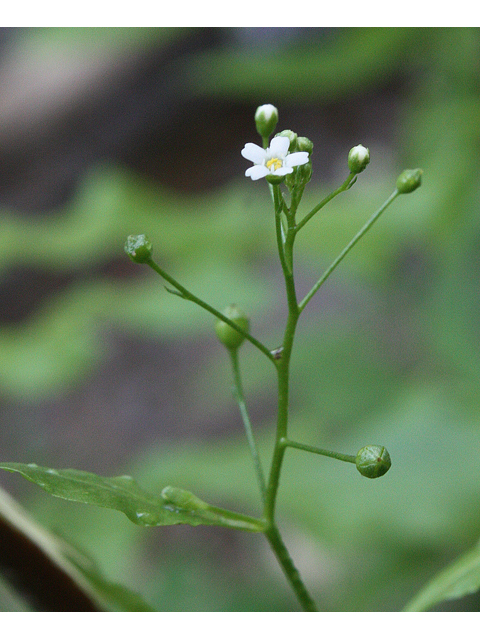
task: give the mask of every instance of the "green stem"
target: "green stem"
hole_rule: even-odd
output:
[[[295,309],[291,309],[289,315],[284,336],[282,356],[278,361],[277,370],[278,379],[277,383],[278,389],[277,421],[276,436],[266,495],[264,516],[267,521],[273,523],[275,515],[276,500],[279,487],[280,475],[285,449],[281,441],[287,438],[289,407],[289,372],[291,355],[295,331],[298,318],[298,312],[295,306]]]
[[[262,501],[265,502],[266,490],[266,485],[260,459],[254,438],[252,427],[246,406],[243,389],[239,365],[238,354],[238,349],[230,349],[229,351],[231,358],[232,369],[234,382],[235,397],[238,404],[245,430],[249,447],[253,460],[258,483],[261,495]]]
[[[276,557],[287,579],[295,593],[304,611],[313,612],[317,611],[315,603],[307,591],[298,571],[295,566],[281,537],[278,528],[273,524],[264,532]]]
[[[276,361],[277,367],[278,387],[277,424],[275,443],[267,488],[264,516],[268,523],[273,523],[275,515],[275,507],[280,479],[280,475],[285,449],[281,443],[282,439],[287,437],[288,418],[290,361],[299,313],[293,273],[293,264],[286,264],[285,254],[289,256],[289,263],[293,260],[293,244],[295,240],[295,232],[288,232],[285,242],[285,246],[281,245],[280,261],[284,276],[288,307],[288,316],[283,339],[282,357]],[[279,202],[279,187],[275,185],[274,190],[276,197],[276,202]]]
[[[329,202],[338,195],[343,192],[347,190],[352,186],[353,182],[352,182],[356,175],[355,173],[350,173],[348,177],[342,185],[334,191],[327,196],[317,205],[297,224],[296,229],[297,233],[321,208],[322,208]]]
[[[299,311],[302,312],[308,303],[325,281],[350,251],[367,232],[385,210],[399,194],[398,190],[395,190],[391,195],[371,217],[353,238],[323,274],[299,305]]]
[[[317,611],[315,603],[309,594],[291,558],[275,523],[275,507],[279,486],[281,469],[286,448],[283,443],[287,436],[289,401],[289,378],[290,362],[295,332],[299,316],[299,312],[293,273],[293,246],[295,238],[294,215],[288,216],[288,229],[285,239],[282,235],[280,217],[283,210],[283,199],[279,186],[275,185],[272,189],[275,207],[277,242],[281,265],[285,281],[288,309],[288,316],[284,334],[281,356],[276,362],[277,366],[278,386],[278,401],[276,437],[266,493],[264,509],[264,518],[266,526],[265,534],[274,553],[302,607],[306,611]]]
[[[242,335],[252,344],[268,357],[276,365],[276,360],[268,348],[233,321],[217,310],[190,292],[167,273],[150,258],[146,263],[156,272],[176,288],[181,296],[185,299],[195,303],[233,328]]]
[[[286,239],[282,221],[283,199],[279,185],[270,185],[271,187],[274,201],[277,248],[283,273],[291,273],[292,268],[286,261],[285,245]]]
[[[207,505],[207,508],[200,514],[208,520],[211,513],[211,523],[239,530],[251,532],[265,532],[265,523],[262,519],[254,518],[249,516],[210,505]]]
[[[356,463],[356,455],[343,454],[333,451],[311,446],[306,444],[300,443],[284,438],[281,444],[285,447],[289,447],[325,456],[343,461],[352,463]]]

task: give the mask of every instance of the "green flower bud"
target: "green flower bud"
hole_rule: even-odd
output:
[[[228,349],[238,349],[245,339],[238,331],[222,320],[217,319],[215,323],[215,331],[220,342]],[[223,315],[230,319],[243,329],[248,332],[250,323],[248,316],[234,304],[227,307],[223,312]]]
[[[291,193],[297,186],[305,186],[311,179],[313,170],[312,169],[312,164],[313,163],[309,162],[305,164],[295,167],[293,172],[285,176],[285,184]]]
[[[313,142],[311,141],[307,138],[302,136],[303,137],[297,137],[296,146],[295,151],[299,152],[304,151],[310,154],[312,153],[313,149]]]
[[[365,170],[370,161],[369,149],[364,147],[363,145],[357,145],[350,150],[348,157],[348,165],[351,172],[357,174]]]
[[[312,167],[312,163],[308,162],[307,164],[297,167],[297,171],[298,181],[302,184],[307,184],[311,179],[313,170]]]
[[[167,486],[162,490],[161,495],[165,501],[177,507],[190,511],[195,511],[208,509],[209,505],[187,490],[170,486]]]
[[[358,451],[356,458],[356,466],[359,472],[364,476],[368,478],[378,478],[385,474],[391,467],[391,458],[386,448],[379,445],[367,445]]]
[[[296,151],[297,139],[298,138],[297,134],[290,130],[285,130],[275,135],[275,137],[286,137],[290,139],[289,152],[291,153]]]
[[[153,252],[151,243],[147,240],[146,236],[142,234],[143,235],[132,235],[128,236],[125,246],[125,251],[134,262],[140,264],[148,262],[151,258]]]
[[[424,171],[420,169],[408,169],[403,171],[400,175],[397,180],[396,185],[398,191],[403,194],[407,193],[411,193],[421,185],[421,177]]]
[[[257,108],[255,116],[256,129],[260,136],[268,138],[272,135],[278,122],[278,110],[272,104],[266,104]]]

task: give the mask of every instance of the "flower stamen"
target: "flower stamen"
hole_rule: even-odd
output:
[[[275,171],[281,168],[282,166],[282,162],[279,158],[273,157],[275,158],[272,158],[266,162],[266,167],[270,170],[273,164],[273,171]]]

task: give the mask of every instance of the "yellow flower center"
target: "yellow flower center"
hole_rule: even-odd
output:
[[[273,171],[275,171],[281,168],[282,166],[282,161],[278,158],[272,158],[266,162],[266,168],[271,169],[273,164]]]

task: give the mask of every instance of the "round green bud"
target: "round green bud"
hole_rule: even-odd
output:
[[[278,122],[278,110],[272,104],[264,104],[266,105],[259,106],[256,111],[255,116],[256,129],[260,136],[269,138],[272,135]]]
[[[313,170],[311,161],[304,165],[298,166],[297,171],[298,181],[303,184],[307,184],[311,179]]]
[[[356,458],[356,466],[360,474],[368,478],[377,478],[383,476],[391,468],[391,459],[386,447],[379,445],[367,445],[358,451]]]
[[[238,349],[245,339],[244,336],[231,326],[222,320],[217,319],[215,323],[215,331],[220,342],[227,348],[231,350]],[[223,312],[223,315],[237,324],[241,328],[247,332],[249,331],[250,322],[245,313],[234,304],[230,304]]]
[[[412,170],[410,169],[404,170],[400,175],[397,180],[396,185],[397,190],[402,194],[411,193],[421,185],[421,179],[423,172],[422,170],[417,168]]]
[[[296,147],[295,151],[300,152],[304,151],[310,154],[312,153],[313,149],[313,142],[307,138],[302,136],[303,137],[297,137]]]
[[[357,174],[365,170],[370,161],[370,156],[369,149],[364,147],[363,145],[357,145],[350,150],[348,157],[348,165],[351,172]]]
[[[290,139],[289,152],[291,153],[295,151],[296,151],[297,140],[298,138],[297,134],[290,130],[285,130],[275,135],[275,137],[286,137]]]
[[[142,235],[132,235],[128,236],[125,246],[125,251],[134,262],[139,264],[148,262],[151,258],[153,252],[151,243],[148,240],[145,235],[141,234]]]
[[[170,486],[167,486],[162,490],[161,495],[165,501],[177,507],[190,511],[206,510],[209,505],[187,490]]]

